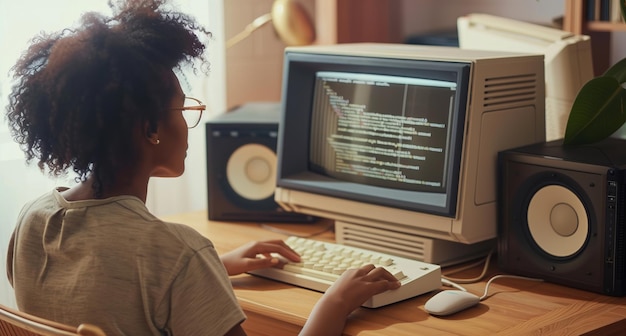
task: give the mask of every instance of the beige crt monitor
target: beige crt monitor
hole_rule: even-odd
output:
[[[516,20],[485,14],[477,13],[459,17],[457,21],[457,27],[460,47],[464,49],[472,49],[502,51],[540,53],[545,55],[546,105],[546,141],[563,138],[571,107],[577,94],[584,84],[594,77],[590,37],[585,35],[576,35],[570,32]]]
[[[543,55],[531,54],[463,50],[459,48],[414,45],[357,43],[326,46],[295,47],[286,49],[283,80],[282,109],[277,146],[277,187],[274,200],[288,211],[299,212],[335,220],[336,242],[444,265],[475,257],[492,247],[496,233],[497,155],[499,151],[545,140]]]

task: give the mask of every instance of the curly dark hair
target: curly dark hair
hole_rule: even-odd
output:
[[[70,168],[77,174],[76,181],[85,181],[90,175],[94,176],[94,196],[101,195],[103,188],[115,181],[115,173],[135,158],[137,149],[133,144],[132,138],[137,126],[147,123],[155,129],[159,120],[164,117],[174,93],[173,71],[181,70],[183,65],[190,65],[196,71],[195,61],[201,61],[205,70],[208,63],[204,55],[205,46],[198,35],[212,36],[189,15],[166,9],[164,0],[128,0],[108,3],[114,12],[110,18],[96,13],[83,14],[80,27],[49,34],[43,33],[33,39],[32,44],[12,69],[16,82],[10,94],[6,117],[14,140],[20,144],[26,155],[27,163],[37,158],[39,167],[43,172],[47,168],[52,176],[65,175]]]

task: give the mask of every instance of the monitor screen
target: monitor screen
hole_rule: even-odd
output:
[[[445,240],[463,245],[487,241],[495,237],[496,157],[499,150],[545,140],[545,124],[543,104],[543,58],[538,55],[499,53],[480,51],[462,51],[458,48],[391,44],[344,44],[332,46],[291,47],[286,50],[277,154],[277,184],[275,199],[284,209],[334,219],[338,242],[384,250],[393,254],[416,257],[416,238],[424,248],[436,248]],[[447,244],[446,254],[455,250],[466,256],[472,256],[465,249]],[[424,236],[438,243],[423,243]],[[347,226],[351,231],[349,238],[345,233]],[[439,252],[438,258],[449,258]]]
[[[459,159],[451,156],[453,140],[459,133],[453,129],[457,82],[448,80],[434,80],[426,78],[393,76],[374,74],[318,71],[316,75],[312,108],[310,151],[310,170],[341,180],[389,189],[389,194],[395,194],[394,203],[405,198],[408,191],[417,201],[445,208],[447,190],[455,190],[458,176],[449,176],[449,166]],[[447,208],[448,215],[453,206]]]

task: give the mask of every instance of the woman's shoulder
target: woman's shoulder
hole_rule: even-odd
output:
[[[193,250],[196,251],[206,248],[214,248],[213,243],[207,238],[202,235],[197,231],[188,225],[176,223],[161,221],[162,223],[169,233],[178,238],[183,243]]]

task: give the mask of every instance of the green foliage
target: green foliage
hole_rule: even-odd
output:
[[[626,59],[622,59],[605,72],[602,76],[592,79],[581,88],[573,104],[567,124],[563,142],[566,145],[589,144],[607,138],[621,127],[626,121],[626,113],[625,109],[626,101]],[[623,18],[626,17],[626,1],[620,1]]]
[[[619,80],[611,76],[601,76],[591,80],[585,84],[578,94],[573,104],[568,121],[564,138],[564,144],[586,144],[595,142],[606,138],[619,129],[626,120],[626,114],[624,110],[624,106],[626,102],[626,91]],[[626,64],[623,64],[622,71],[626,70]]]

